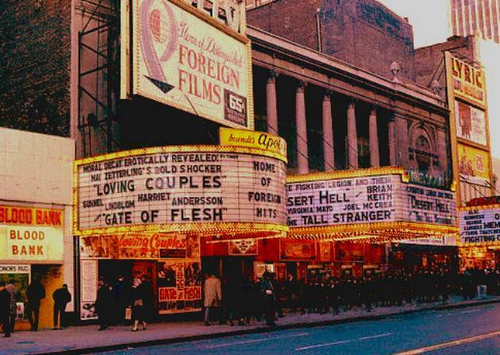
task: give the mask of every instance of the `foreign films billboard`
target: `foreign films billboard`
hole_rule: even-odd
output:
[[[235,0],[212,1],[214,7],[219,5],[219,12],[224,15],[226,24],[222,24],[218,17],[208,15],[204,7],[205,1],[198,1],[199,7],[192,6],[190,1],[172,0],[133,0],[132,76],[133,80],[133,94],[140,95],[176,108],[230,127],[253,129],[250,44],[247,38],[236,30],[242,28],[244,16],[240,15],[244,8]]]
[[[454,193],[448,191],[402,182],[400,175],[382,175],[374,176],[336,179],[305,182],[287,183],[287,201],[288,223],[291,228],[298,227],[332,226],[346,224],[356,224],[405,221],[445,225],[452,225],[456,223],[456,202]]]
[[[177,230],[197,230],[194,226],[198,225],[199,230],[211,225],[224,225],[228,223],[253,223],[271,225],[277,228],[286,228],[285,191],[286,166],[284,161],[268,155],[262,155],[249,148],[205,146],[176,146],[154,148],[120,153],[83,160],[76,163],[76,183],[77,223],[75,227],[75,234],[85,234],[100,233],[107,230],[128,230],[133,226],[144,229],[149,225],[164,226],[168,230],[169,226],[176,226]],[[242,153],[246,151],[255,153]]]

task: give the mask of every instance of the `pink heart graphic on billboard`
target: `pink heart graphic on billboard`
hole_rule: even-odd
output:
[[[171,90],[173,86],[167,83],[167,79],[162,68],[162,62],[168,61],[174,53],[178,45],[178,25],[174,12],[170,6],[166,1],[161,1],[163,7],[159,8],[153,8],[153,4],[158,1],[152,0],[144,0],[140,7],[140,21],[141,25],[140,32],[140,44],[141,50],[146,66],[149,75],[147,77],[152,83],[165,93]]]

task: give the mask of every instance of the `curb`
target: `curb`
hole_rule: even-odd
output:
[[[36,355],[61,355],[84,354],[121,350],[129,348],[134,348],[172,344],[176,343],[187,342],[241,335],[250,334],[268,333],[277,331],[301,328],[310,328],[329,325],[386,319],[391,317],[410,314],[421,313],[428,311],[465,308],[490,304],[500,303],[500,298],[489,300],[482,300],[472,303],[464,303],[434,306],[381,315],[373,315],[357,317],[319,321],[307,323],[295,323],[277,326],[272,328],[264,326],[258,328],[227,331],[218,333],[189,336],[165,339],[160,339],[127,343],[97,346],[89,348],[67,349],[59,351],[38,353],[30,353]]]

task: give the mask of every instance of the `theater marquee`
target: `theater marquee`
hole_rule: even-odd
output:
[[[287,210],[291,236],[317,236],[328,239],[372,238],[401,239],[426,235],[447,235],[455,233],[457,220],[455,193],[451,191],[426,187],[408,183],[408,177],[402,168],[374,168],[349,172],[334,172],[292,176],[287,178]]]
[[[75,234],[84,234],[151,229],[170,231],[214,232],[237,231],[236,224],[243,230],[244,225],[256,231],[260,229],[279,231],[286,230],[285,191],[286,166],[284,161],[273,157],[275,153],[266,153],[257,149],[217,146],[174,146],[130,151],[82,160],[76,163],[76,207]]]
[[[212,7],[218,7],[217,13],[223,14],[223,19],[209,15],[204,4],[209,6],[208,2],[198,0],[198,6],[193,6],[190,1],[170,0],[133,0],[132,39],[132,65],[133,95],[139,95],[149,98],[230,127],[254,129],[252,97],[250,47],[249,41],[240,31],[244,26],[244,6],[237,1],[212,1]]]

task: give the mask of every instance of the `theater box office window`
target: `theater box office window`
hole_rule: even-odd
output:
[[[273,147],[243,144],[237,138],[232,143],[221,138],[222,146],[170,146],[126,151],[82,160],[75,162],[75,204],[74,233],[79,236],[80,264],[80,315],[83,320],[97,317],[93,305],[96,297],[98,277],[103,276],[111,286],[120,273],[129,278],[145,274],[150,276],[154,287],[156,308],[160,314],[196,311],[201,309],[202,301],[201,287],[202,283],[200,245],[201,238],[210,241],[254,239],[284,236],[287,230],[285,208],[286,157]],[[267,135],[263,133],[245,131],[244,135]],[[235,138],[239,130],[230,130]]]

